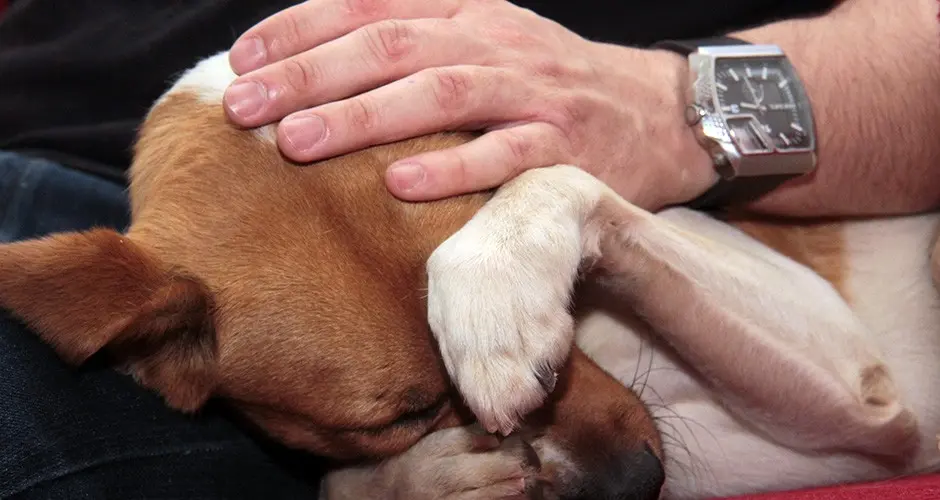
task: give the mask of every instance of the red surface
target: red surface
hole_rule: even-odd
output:
[[[888,481],[790,492],[736,497],[727,500],[940,500],[940,474]]]

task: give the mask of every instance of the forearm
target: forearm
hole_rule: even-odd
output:
[[[828,15],[812,19],[786,21],[732,34],[753,43],[771,43],[781,46],[793,62],[805,84],[813,107],[818,137],[818,169],[812,176],[789,183],[754,204],[753,208],[782,215],[801,216],[886,214],[910,213],[940,207],[940,25],[937,20],[937,0],[848,0]]]

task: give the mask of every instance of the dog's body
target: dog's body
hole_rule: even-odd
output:
[[[73,235],[0,247],[0,304],[26,320],[66,359],[77,362],[105,346],[126,362],[142,383],[161,392],[172,406],[192,411],[212,394],[228,398],[251,420],[285,443],[345,459],[398,456],[375,466],[349,467],[330,476],[323,491],[327,497],[491,498],[520,492],[534,473],[550,498],[651,498],[660,489],[649,456],[664,460],[664,498],[686,499],[882,478],[940,469],[940,408],[933,399],[940,382],[940,301],[930,268],[940,215],[795,225],[757,220],[722,221],[690,210],[672,209],[653,215],[629,205],[592,177],[573,167],[556,166],[527,172],[497,191],[428,204],[395,202],[383,188],[380,170],[395,158],[468,140],[463,136],[435,136],[372,149],[310,167],[289,166],[276,152],[271,128],[237,132],[221,117],[221,93],[234,77],[223,53],[207,59],[185,74],[154,107],[143,129],[132,173],[133,223],[126,235]],[[531,412],[522,431],[540,457],[540,473],[515,452],[478,453],[462,426],[472,421],[449,394],[448,379],[487,429],[508,431],[544,400],[560,373],[546,409]],[[86,267],[59,267],[64,256],[84,262]],[[575,315],[567,313],[579,274]]]
[[[886,444],[884,457],[877,457],[877,446],[863,454],[858,449],[828,450],[818,434],[794,435],[792,441],[777,440],[758,430],[723,407],[711,386],[658,339],[656,331],[633,319],[625,321],[607,312],[591,311],[580,323],[578,344],[588,355],[626,384],[634,383],[665,434],[667,480],[664,492],[667,498],[699,498],[881,479],[899,475],[938,470],[940,462],[936,436],[940,429],[940,407],[932,396],[939,389],[940,369],[935,361],[940,354],[940,302],[930,276],[930,257],[940,217],[931,215],[877,221],[837,222],[818,226],[744,223],[740,227],[764,241],[756,240],[737,227],[679,208],[658,215],[696,235],[729,244],[770,262],[781,257],[778,251],[786,252],[830,278],[863,327],[857,330],[890,370],[901,402],[912,412],[918,426],[916,451],[894,454]],[[800,317],[787,317],[798,309],[835,318],[850,311],[827,306],[836,293],[821,284],[802,282],[803,287],[781,282],[779,275],[758,281],[761,289],[739,291],[758,307],[775,308],[779,324],[792,323],[798,328],[814,325]],[[779,386],[782,397],[778,403],[809,414],[833,402],[810,398],[789,402],[785,392],[800,376],[775,371],[771,365],[764,374],[742,362],[740,376],[759,378],[771,392]],[[829,433],[831,446],[850,441],[849,424],[833,417],[817,422],[820,433]],[[736,355],[748,356],[748,350],[730,349],[704,362],[737,363]],[[837,330],[816,330],[812,335],[838,335]],[[742,262],[730,258],[716,270]],[[682,302],[675,301],[675,314],[683,314]],[[839,351],[831,348],[818,354],[837,356]],[[777,415],[779,425],[787,426],[786,415]]]
[[[577,342],[583,351],[624,384],[634,388],[653,414],[663,434],[666,459],[664,498],[693,499],[870,480],[938,470],[937,434],[940,430],[940,408],[933,398],[940,369],[934,361],[940,353],[940,301],[930,270],[936,271],[937,214],[865,221],[791,224],[754,220],[723,221],[686,209],[670,209],[653,216],[631,208],[613,217],[609,208],[593,208],[585,201],[579,211],[585,219],[569,240],[588,239],[583,246],[584,258],[601,261],[575,301],[578,305]],[[544,182],[556,190],[587,197],[593,189],[573,172],[541,172],[519,182],[541,201],[515,194],[513,209],[496,215],[483,211],[476,217],[493,225],[489,231],[461,229],[453,238],[490,248],[499,246],[481,235],[498,231],[563,233],[562,227],[539,218],[555,215],[542,209],[559,201],[560,195],[532,188]],[[599,220],[617,226],[615,242],[602,243],[607,235],[590,235]],[[480,369],[461,389],[472,398],[487,375]],[[528,257],[562,252],[544,244]],[[455,330],[438,327],[439,335],[452,342]],[[457,251],[446,243],[441,248],[448,258]],[[568,278],[556,272],[560,284]],[[486,350],[475,346],[474,356]]]

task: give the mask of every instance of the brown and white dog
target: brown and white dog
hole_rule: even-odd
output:
[[[438,135],[372,148],[305,167],[288,163],[275,149],[273,129],[239,130],[227,123],[220,105],[223,89],[235,78],[223,53],[199,62],[156,103],[142,127],[131,172],[132,223],[124,235],[105,229],[0,245],[0,304],[24,320],[67,361],[76,364],[103,349],[174,408],[194,412],[210,397],[223,398],[258,427],[285,444],[336,458],[342,465],[324,481],[324,498],[650,498],[689,499],[892,477],[940,469],[940,408],[933,398],[940,390],[940,297],[935,287],[938,257],[932,257],[939,215],[799,225],[760,220],[721,220],[682,208],[651,214],[627,203],[593,177],[572,166],[553,166],[524,173],[496,191],[429,203],[398,202],[384,188],[383,171],[394,159],[468,140],[465,135]],[[490,431],[517,431],[504,441],[475,430],[476,418]]]

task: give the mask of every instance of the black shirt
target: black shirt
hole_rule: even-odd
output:
[[[121,181],[129,163],[135,130],[153,101],[173,82],[174,77],[203,57],[228,48],[240,33],[269,15],[299,1],[280,0],[15,0],[0,19],[0,148],[46,157],[72,167]],[[644,47],[660,39],[708,36],[782,18],[818,13],[832,6],[833,0],[514,0],[518,4],[553,19],[589,39]]]

